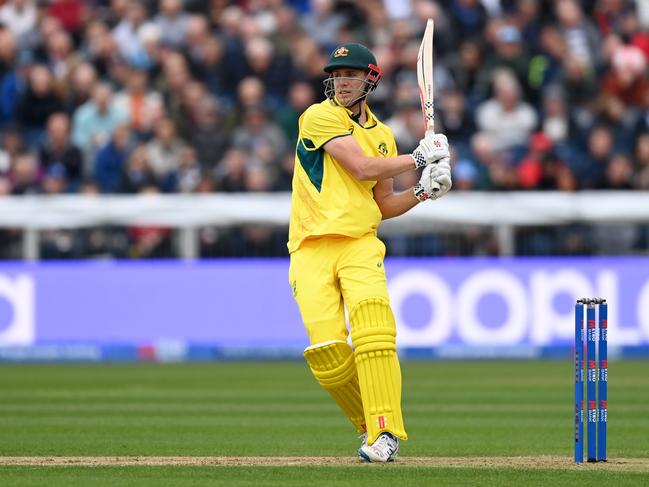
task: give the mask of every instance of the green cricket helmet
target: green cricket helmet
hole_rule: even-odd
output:
[[[330,74],[336,69],[347,68],[364,70],[366,74],[365,80],[366,84],[366,88],[361,95],[356,101],[363,98],[376,89],[382,74],[381,70],[377,65],[376,57],[366,46],[356,43],[347,43],[337,47],[330,55],[328,62],[324,68],[324,71]],[[332,78],[330,77],[325,83],[325,94],[328,98],[332,98],[334,94]]]

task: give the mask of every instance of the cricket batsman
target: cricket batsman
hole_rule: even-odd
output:
[[[401,215],[423,201],[443,197],[452,187],[448,142],[443,134],[426,135],[412,154],[398,155],[392,130],[378,120],[367,105],[367,97],[378,85],[382,74],[373,53],[362,44],[349,43],[336,47],[323,70],[330,74],[324,83],[327,100],[309,107],[299,119],[299,134],[296,151],[288,247],[290,258],[289,280],[311,343],[303,354],[317,381],[325,388],[355,427],[362,440],[358,454],[363,461],[386,462],[395,460],[401,440],[407,439],[401,408],[401,371],[396,349],[396,325],[389,301],[384,264],[385,246],[376,236],[381,220]],[[420,180],[410,191],[394,193],[392,176],[423,167]],[[345,308],[348,312],[352,347],[348,342]],[[433,191],[434,182],[439,185],[439,191]]]

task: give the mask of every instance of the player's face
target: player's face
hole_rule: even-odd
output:
[[[365,90],[366,81],[365,80],[366,75],[364,70],[347,68],[333,70],[332,75],[334,82],[334,87],[335,95],[339,102],[344,106],[346,106],[359,98]]]

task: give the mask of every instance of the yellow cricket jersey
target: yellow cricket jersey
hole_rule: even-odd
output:
[[[381,220],[381,213],[373,197],[373,188],[377,182],[372,180],[359,181],[323,149],[323,145],[336,137],[351,136],[357,141],[365,154],[374,157],[393,157],[397,155],[396,143],[391,129],[379,121],[366,105],[367,121],[364,126],[359,125],[351,111],[331,99],[308,107],[299,120],[299,134],[296,151],[294,176],[292,182],[292,207],[290,221],[288,247],[289,253],[295,252],[305,238],[327,235],[339,235],[357,238],[376,231]]]

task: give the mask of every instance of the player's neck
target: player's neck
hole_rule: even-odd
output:
[[[362,127],[367,121],[367,116],[365,104],[365,100],[363,99],[353,105],[349,108],[355,118]]]

